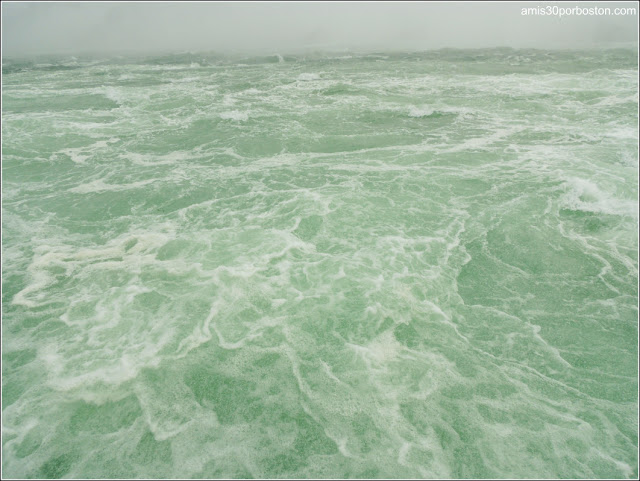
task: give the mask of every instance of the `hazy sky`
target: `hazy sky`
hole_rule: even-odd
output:
[[[606,7],[612,9],[621,6],[637,8],[637,2],[486,2],[243,2],[142,3],[108,2],[100,3],[2,2],[2,46],[4,55],[60,53],[147,51],[151,52],[196,50],[271,52],[285,54],[310,49],[397,50],[420,50],[446,47],[465,48],[499,46],[549,48],[575,48],[621,44],[637,44],[638,15],[622,16],[522,16],[522,7]]]

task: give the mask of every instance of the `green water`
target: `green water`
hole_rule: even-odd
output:
[[[192,54],[147,58],[4,59],[2,84],[2,425],[2,465],[4,477],[447,478],[638,478],[638,64],[634,51],[551,52],[498,49],[407,54],[277,56],[238,58]]]

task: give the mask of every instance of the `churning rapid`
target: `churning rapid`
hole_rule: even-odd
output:
[[[2,468],[6,477],[443,478],[637,478],[638,194],[638,68],[636,51],[614,50],[575,52],[495,49],[397,53],[239,57],[187,54],[148,58],[3,60],[2,125],[2,315]]]

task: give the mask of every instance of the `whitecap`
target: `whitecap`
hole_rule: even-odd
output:
[[[426,117],[433,115],[434,111],[432,108],[427,107],[419,108],[415,107],[411,107],[409,111],[409,117],[419,118]]]
[[[249,116],[247,112],[241,112],[236,110],[234,111],[229,111],[220,113],[220,118],[226,120],[242,121],[243,122],[248,120]]]
[[[615,197],[598,187],[598,185],[590,180],[575,177],[567,180],[565,187],[566,193],[561,200],[561,205],[565,208],[570,210],[622,216],[626,215],[634,217],[638,217],[638,206],[637,202],[633,200],[621,199]]]
[[[320,79],[319,75],[315,73],[301,73],[297,78],[298,81],[311,81]]]

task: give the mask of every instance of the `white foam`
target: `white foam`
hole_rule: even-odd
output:
[[[82,151],[81,149],[65,149],[61,151],[60,152],[66,155],[75,163],[80,164],[84,164],[89,157],[90,159],[90,155],[85,155],[78,153]]]
[[[226,120],[242,121],[243,122],[248,120],[249,116],[247,112],[243,112],[235,110],[233,111],[229,111],[220,113],[220,118]]]
[[[38,307],[45,296],[42,290],[53,282],[55,278],[50,272],[50,268],[62,268],[68,273],[80,269],[100,269],[125,268],[132,263],[137,264],[143,261],[151,263],[155,262],[155,252],[171,238],[169,232],[155,232],[129,233],[113,240],[104,246],[93,248],[77,248],[67,245],[44,245],[34,248],[34,257],[27,270],[30,276],[30,283],[13,297],[12,304],[30,307]],[[90,264],[94,261],[103,261],[97,264]],[[158,228],[166,227],[171,230],[170,224]],[[122,259],[115,262],[111,259]]]
[[[123,91],[119,88],[109,86],[98,90],[100,94],[101,93],[110,100],[114,101],[119,105],[125,100],[125,96]]]
[[[412,106],[409,111],[409,115],[410,117],[419,118],[430,116],[434,113],[434,109],[427,107],[419,108]]]
[[[345,344],[361,356],[369,367],[372,363],[380,365],[390,361],[397,357],[403,346],[397,341],[391,331],[386,331],[365,346],[358,345],[351,343],[347,343]]]
[[[319,75],[315,73],[301,73],[297,78],[297,80],[302,81],[311,81],[320,79]]]
[[[223,105],[228,107],[234,105],[237,101],[233,95],[229,94],[225,94],[223,98],[222,103]]]
[[[618,139],[622,140],[629,139],[637,141],[638,139],[638,132],[637,128],[631,127],[616,127],[605,129],[602,133],[602,137],[608,137],[614,139]]]
[[[599,188],[593,181],[580,178],[574,177],[567,179],[565,186],[566,193],[561,200],[561,206],[573,210],[614,215],[625,215],[638,218],[638,205],[636,201],[620,199],[616,198]]]
[[[59,154],[67,155],[74,163],[83,164],[98,150],[108,148],[110,144],[120,141],[120,139],[116,137],[112,137],[106,140],[100,140],[88,146],[63,149],[52,155],[52,159]]]
[[[94,193],[106,191],[121,191],[133,189],[149,184],[155,181],[154,179],[136,182],[128,184],[105,184],[102,179],[98,179],[89,183],[83,184],[68,190],[71,192],[78,193]]]
[[[137,165],[150,166],[174,164],[178,162],[192,159],[194,155],[192,152],[182,151],[173,151],[166,154],[159,155],[157,154],[143,154],[132,152],[126,152],[125,157]]]
[[[275,308],[276,308],[286,303],[286,299],[273,299],[272,302],[272,307]]]
[[[442,151],[444,152],[458,152],[468,150],[484,150],[496,142],[500,141],[513,134],[521,131],[525,129],[525,127],[513,127],[509,128],[502,128],[498,129],[492,134],[485,136],[471,138],[460,144]]]

